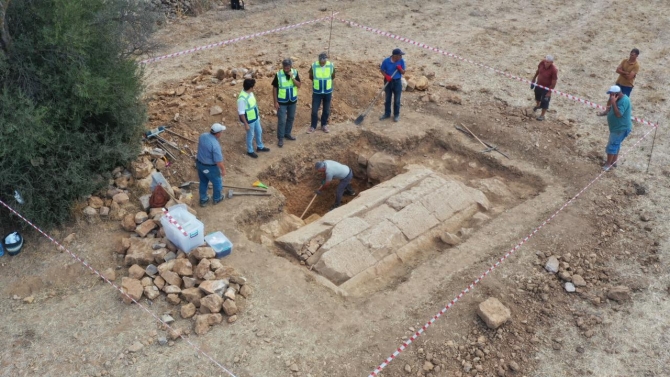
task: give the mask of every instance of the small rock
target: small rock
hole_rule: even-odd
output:
[[[434,365],[429,361],[427,359],[424,363],[423,367],[423,371],[426,372],[432,371],[434,369]]]
[[[292,372],[298,372],[299,370],[298,366],[294,363],[292,364],[291,364],[289,368],[291,371]]]
[[[63,244],[68,245],[72,244],[72,243],[75,239],[76,236],[75,233],[72,233],[63,239]]]
[[[165,336],[159,336],[157,340],[158,340],[159,345],[164,346],[169,342]]]
[[[248,285],[244,285],[240,288],[239,293],[239,294],[245,298],[250,298],[248,297],[252,294],[252,290],[250,286]]]
[[[405,364],[404,369],[406,373],[411,373],[412,371],[412,369],[410,365],[409,364]]]
[[[477,315],[485,322],[488,327],[492,329],[496,329],[506,322],[511,318],[511,311],[500,302],[497,298],[492,297],[478,305]]]
[[[136,227],[135,232],[141,237],[145,237],[153,230],[158,227],[158,226],[155,221],[151,220],[148,220]]]
[[[624,286],[617,286],[612,288],[608,291],[607,296],[610,299],[618,302],[622,302],[630,300],[631,296],[630,295],[630,290],[628,287]]]
[[[141,224],[148,220],[148,216],[146,212],[142,211],[135,213],[135,215],[134,220],[137,225]]]
[[[128,272],[130,277],[134,279],[141,280],[145,273],[145,269],[140,266],[136,264],[135,264],[130,267]]]
[[[226,315],[231,316],[237,314],[238,310],[234,300],[225,300],[222,306],[223,309]]]
[[[100,216],[104,217],[108,217],[110,213],[110,207],[102,206],[104,207],[101,207],[99,211],[100,211]]]
[[[88,206],[84,208],[83,212],[85,215],[90,217],[97,216],[99,212],[95,209],[89,206]]]
[[[35,299],[34,296],[27,296],[29,297],[25,297],[23,300],[24,303],[31,304],[33,303]]]
[[[137,341],[138,342],[133,343],[128,349],[129,352],[134,353],[139,352],[144,346],[141,342]]]
[[[229,317],[227,321],[232,324],[232,323],[236,322],[238,318],[237,315],[233,315]]]
[[[122,192],[113,196],[112,201],[120,205],[126,204],[129,200],[129,198],[127,194]]]
[[[178,294],[168,294],[167,297],[167,302],[173,305],[178,305],[181,303],[181,299],[180,299]]]
[[[125,292],[121,295],[124,303],[129,304],[133,302],[131,298],[135,300],[135,301],[139,301],[142,296],[144,289],[139,280],[127,277],[123,277],[121,286],[122,292]]]
[[[559,263],[558,259],[554,256],[551,256],[547,261],[545,267],[546,270],[551,273],[557,273],[559,270]]]
[[[510,361],[508,364],[509,368],[513,371],[515,372],[519,371],[520,367],[517,362],[513,361]]]
[[[110,281],[114,281],[116,278],[116,274],[114,269],[112,268],[108,268],[102,272],[101,275],[105,278]]]
[[[572,276],[572,283],[577,287],[582,287],[586,286],[586,282],[582,276],[577,274]]]
[[[451,233],[447,232],[444,232],[440,237],[441,241],[450,246],[452,246],[460,244],[461,240],[459,237]]]
[[[99,197],[95,196],[91,196],[88,200],[88,206],[89,206],[95,209],[100,209],[104,204],[103,200]]]
[[[169,324],[173,323],[176,320],[173,317],[167,314],[165,314],[161,316],[161,319],[164,323]]]
[[[223,113],[223,111],[221,107],[217,105],[216,105],[212,107],[211,107],[210,111],[210,115],[212,116],[214,115],[218,115]]]
[[[121,225],[123,229],[130,232],[135,231],[137,224],[135,223],[134,216],[130,214],[128,214],[124,216],[122,220]]]
[[[576,291],[575,285],[571,282],[566,282],[564,286],[564,288],[567,292],[572,293]]]
[[[189,302],[188,304],[184,305],[182,305],[180,310],[180,314],[183,319],[191,318],[196,312],[196,307],[193,303]]]
[[[150,300],[153,300],[160,296],[160,292],[158,287],[154,285],[149,285],[151,286],[145,286],[143,291],[145,296]]]
[[[157,268],[154,264],[150,264],[146,267],[145,272],[148,276],[153,276],[157,274],[158,273],[158,269]]]

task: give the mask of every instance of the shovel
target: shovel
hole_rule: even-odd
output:
[[[390,82],[389,80],[388,82],[386,82],[381,90],[373,100],[366,110],[355,119],[354,123],[355,125],[359,125],[364,121],[365,117],[369,112],[372,108],[377,100],[381,95],[384,91],[386,87]],[[391,76],[392,77],[397,73],[397,69]]]

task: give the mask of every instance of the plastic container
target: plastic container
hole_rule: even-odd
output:
[[[166,237],[179,249],[187,253],[204,243],[204,225],[193,215],[189,213],[185,204],[178,204],[167,209],[170,214],[185,231],[186,235],[173,224],[169,222],[168,218],[164,213],[161,217],[161,224],[165,231]]]
[[[205,240],[210,247],[215,251],[217,258],[222,258],[231,254],[232,252],[233,245],[229,239],[221,232],[217,231],[218,232],[211,233],[205,236]]]
[[[17,232],[13,232],[5,236],[2,240],[2,246],[9,256],[14,256],[19,254],[23,246],[24,241],[21,235]]]

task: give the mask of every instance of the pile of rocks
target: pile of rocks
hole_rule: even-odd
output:
[[[152,301],[162,296],[172,305],[180,305],[180,314],[183,319],[193,318],[196,334],[201,335],[207,333],[212,325],[222,322],[225,314],[229,323],[235,322],[240,308],[244,306],[243,301],[251,295],[252,289],[247,283],[247,279],[230,267],[223,264],[215,256],[214,250],[209,247],[198,247],[188,254],[178,250],[168,242],[160,243],[153,239],[143,239],[138,237],[122,238],[118,251],[125,254],[124,258],[125,264],[129,267],[128,272],[129,276],[122,278],[121,287],[125,295],[120,295],[124,302],[131,303],[145,297]],[[113,274],[113,270],[109,269],[104,274]],[[106,278],[114,278],[113,275]]]

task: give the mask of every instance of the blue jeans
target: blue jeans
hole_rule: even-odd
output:
[[[208,184],[211,180],[213,187],[213,199],[215,203],[220,202],[223,198],[222,192],[223,188],[223,181],[219,167],[215,165],[205,165],[197,161],[196,166],[198,173],[199,181],[199,191],[200,203],[205,205],[209,200],[207,193]]]
[[[392,93],[394,98],[393,105],[393,116],[399,116],[400,110],[400,103],[402,90],[402,86],[401,79],[394,79],[388,83],[385,88],[385,109],[384,116],[391,116],[391,99]]]
[[[353,192],[353,188],[351,187],[351,183],[353,176],[353,172],[351,168],[349,173],[344,179],[340,180],[336,190],[336,199],[334,207],[339,207],[344,193],[346,192],[351,193]]]
[[[315,129],[317,125],[318,119],[318,111],[322,101],[323,103],[323,109],[321,119],[321,127],[327,126],[330,113],[330,107],[332,99],[332,92],[327,94],[317,94],[313,93],[312,98],[311,128]]]
[[[614,132],[610,131],[610,133],[607,147],[606,148],[606,153],[614,155],[618,154],[621,146],[621,144],[631,131],[632,130],[625,130],[621,131]]]
[[[262,141],[262,130],[261,126],[260,119],[258,119],[252,123],[249,123],[249,129],[246,133],[246,140],[247,150],[250,154],[254,152],[253,144],[254,136],[256,141],[257,148],[262,149],[265,147]]]
[[[624,86],[617,84],[621,89],[622,93],[629,97],[630,98],[633,87],[628,86]]]
[[[278,119],[277,136],[280,141],[286,136],[291,135],[293,124],[295,118],[295,114],[297,106],[297,102],[293,104],[279,105],[279,109],[277,113]]]

